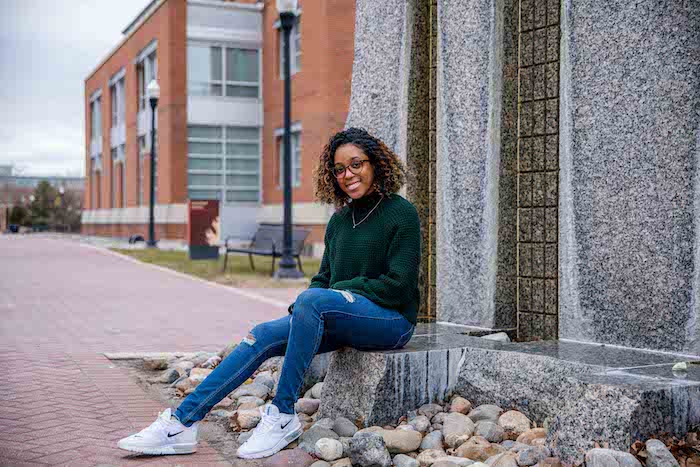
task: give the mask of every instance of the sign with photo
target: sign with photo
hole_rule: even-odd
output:
[[[218,259],[219,255],[220,235],[219,200],[189,200],[188,205],[188,225],[187,238],[189,249],[189,256],[191,260],[210,259]]]

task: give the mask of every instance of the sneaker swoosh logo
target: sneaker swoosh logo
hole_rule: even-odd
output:
[[[169,438],[175,436],[184,432],[184,430],[176,433],[168,433],[168,435],[167,435]]]
[[[287,423],[281,426],[282,429],[286,428],[292,420],[289,420]]]

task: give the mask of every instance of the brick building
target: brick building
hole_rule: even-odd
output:
[[[279,17],[274,0],[259,1],[189,0],[153,0],[123,32],[125,36],[85,80],[86,142],[86,187],[83,234],[122,237],[147,232],[150,185],[150,108],[144,90],[153,77],[162,89],[156,116],[157,150],[155,212],[157,238],[185,239],[187,217],[186,208],[187,199],[220,199],[221,237],[250,238],[258,223],[280,223],[282,219],[282,192],[280,178],[283,90]],[[354,0],[310,1],[300,2],[300,18],[292,33],[292,87],[294,223],[312,228],[311,242],[321,244],[330,209],[313,202],[312,172],[316,158],[329,136],[343,127],[348,112],[353,58]]]

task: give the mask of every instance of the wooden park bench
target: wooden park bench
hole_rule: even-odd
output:
[[[224,273],[226,271],[228,255],[230,253],[241,253],[248,254],[251,267],[254,272],[255,268],[253,257],[255,255],[272,257],[272,275],[274,275],[275,267],[275,258],[282,258],[283,242],[283,225],[261,224],[255,233],[248,247],[233,247],[228,244],[232,237],[226,238],[225,245],[226,250],[223,269]],[[300,255],[303,250],[306,239],[310,233],[310,230],[300,229],[292,229],[292,256],[296,258],[300,270],[303,274],[302,263],[300,259]]]

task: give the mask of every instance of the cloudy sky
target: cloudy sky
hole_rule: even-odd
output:
[[[111,48],[120,40],[122,31],[150,0],[0,0],[0,165],[13,164],[26,174],[84,175],[84,80]]]

